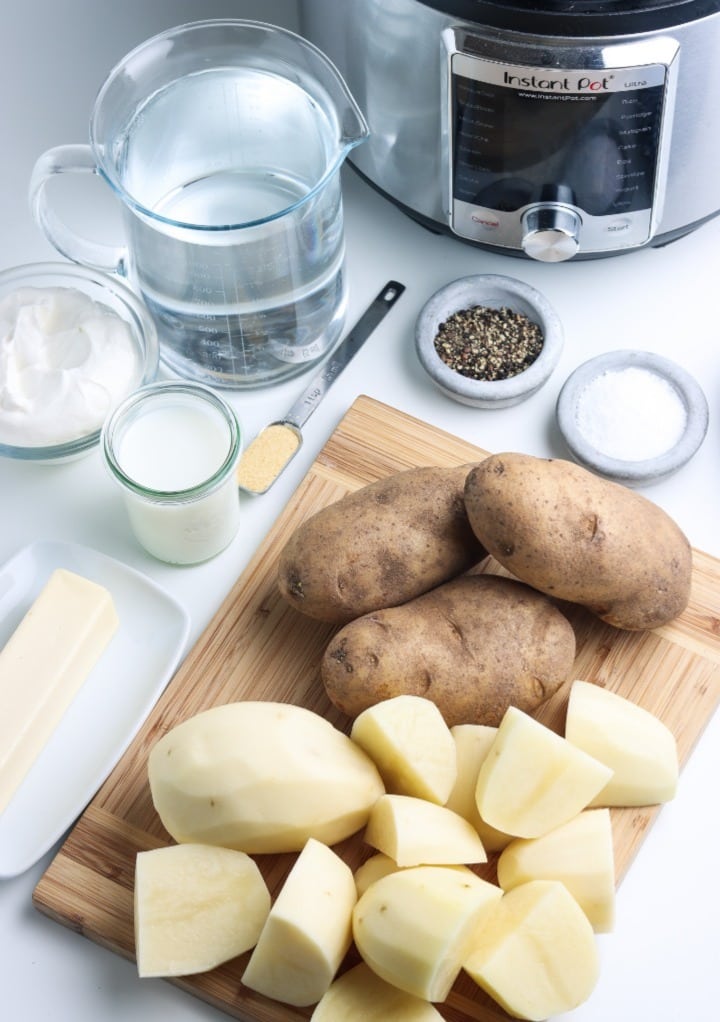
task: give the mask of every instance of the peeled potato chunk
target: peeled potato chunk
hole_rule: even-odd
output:
[[[433,701],[419,696],[405,694],[381,701],[369,707],[357,716],[352,726],[351,737],[370,757],[376,765],[382,777],[387,791],[422,798],[438,804],[445,804],[455,782],[457,773],[455,745],[448,727],[440,711]]]
[[[675,796],[678,782],[679,768],[676,742],[673,734],[662,721],[645,709],[618,694],[594,684],[577,680],[571,686],[567,713],[565,733],[567,740],[612,769],[613,775],[591,804],[603,806],[640,806],[664,803]]]
[[[599,959],[593,931],[587,917],[564,885],[558,881],[537,880],[521,885],[508,892],[493,907],[483,925],[478,929],[473,947],[464,964],[465,972],[513,1017],[539,1022],[557,1014],[573,1010],[590,996],[598,979]]]
[[[357,900],[352,871],[335,852],[321,842],[310,839],[297,858],[273,905],[242,977],[242,983],[272,999],[295,1006],[306,1006],[317,1003],[329,987],[350,945],[352,937],[352,912]]]
[[[370,885],[385,876],[400,869],[393,859],[383,853],[379,852],[366,860],[355,870],[354,877],[358,897],[360,897]]]
[[[255,862],[243,852],[208,845],[182,844],[140,852],[136,858],[134,901],[135,941],[138,973],[142,977],[179,976],[205,972],[255,946],[270,909],[271,898],[263,877]]]
[[[335,980],[316,1007],[311,1017],[311,1022],[391,1022],[443,1022],[443,1016],[428,1002],[399,989],[381,979],[362,961]]]
[[[444,1001],[469,953],[476,930],[484,914],[502,895],[500,888],[481,879],[469,870],[461,870],[440,866],[420,866],[394,872],[372,884],[358,901],[353,912],[353,934],[359,954],[375,973],[387,982],[415,996],[434,1002]]]
[[[613,842],[610,813],[607,808],[586,809],[567,823],[539,838],[514,840],[502,851],[497,863],[498,882],[505,892],[533,879],[558,880],[564,884],[582,908],[596,932],[609,932],[613,929],[615,909],[615,876]]]
[[[487,862],[487,856],[481,840],[474,828],[463,818],[447,808],[410,796],[386,794],[378,799],[371,810],[365,833],[365,841],[389,857],[401,868],[423,864],[444,865]]]
[[[383,877],[408,867],[400,867],[388,856],[382,853],[377,853],[369,858],[356,869],[354,876],[358,897],[362,896],[370,885]],[[446,868],[460,871],[464,871],[472,876],[473,872],[469,867],[463,864],[449,864]]]
[[[375,799],[385,790],[376,767],[359,746],[322,716],[300,706],[274,702],[248,701],[219,705],[194,715],[167,732],[151,750],[147,767],[153,803],[165,828],[177,842],[195,841],[235,848],[251,854],[299,851],[310,837],[333,845],[364,827]]]
[[[456,782],[445,806],[467,819],[479,834],[486,851],[499,851],[508,844],[512,837],[497,830],[484,821],[478,812],[475,794],[479,770],[487,755],[497,733],[497,727],[479,724],[458,724],[450,728],[456,748],[457,772]]]
[[[476,800],[479,813],[492,827],[518,837],[538,837],[571,819],[586,807],[611,778],[612,770],[519,709],[510,706],[503,717],[491,750],[479,770],[476,788]]]

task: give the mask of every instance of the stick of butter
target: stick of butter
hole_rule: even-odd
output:
[[[0,813],[4,810],[43,748],[68,707],[104,651],[119,624],[111,595],[104,587],[66,569],[56,569],[0,653]]]

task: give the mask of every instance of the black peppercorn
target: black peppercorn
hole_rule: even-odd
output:
[[[526,369],[539,357],[543,344],[543,335],[540,326],[523,314],[504,307],[473,306],[456,312],[440,324],[434,343],[437,353],[445,364],[465,377],[478,380],[495,381],[514,377]]]

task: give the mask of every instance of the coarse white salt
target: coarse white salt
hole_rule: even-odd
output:
[[[685,405],[674,387],[667,379],[648,369],[630,366],[622,369],[605,371],[589,382],[579,394],[575,415],[577,427],[588,442],[607,457],[630,462],[647,460],[663,455],[677,444],[686,428],[687,416]]]

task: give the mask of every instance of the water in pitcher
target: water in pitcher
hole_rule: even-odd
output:
[[[191,74],[160,90],[143,105],[123,136],[119,163],[123,188],[151,217],[134,207],[126,211],[131,257],[130,275],[157,321],[164,361],[179,373],[219,386],[254,386],[291,377],[323,357],[339,337],[347,306],[340,172],[325,173],[333,158],[331,131],[317,105],[303,89],[287,79],[263,71],[225,68]]]

